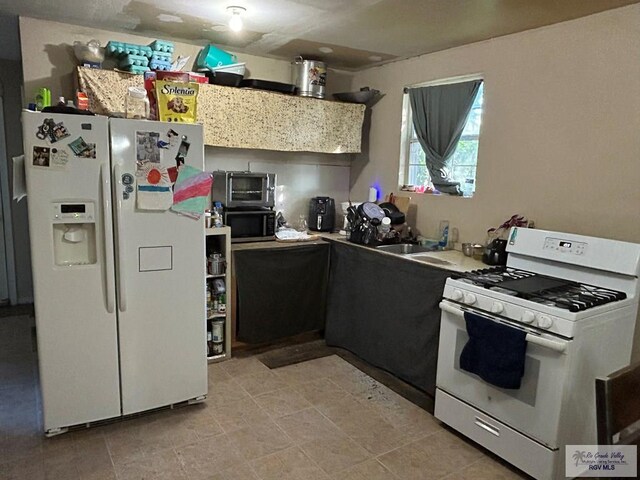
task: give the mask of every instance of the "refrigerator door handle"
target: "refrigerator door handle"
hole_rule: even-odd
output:
[[[116,205],[116,210],[117,246],[117,276],[118,286],[119,308],[121,312],[125,312],[127,305],[126,301],[125,276],[123,272],[123,267],[124,263],[123,259],[124,253],[124,235],[122,229],[122,204],[123,200],[122,195],[123,188],[122,179],[122,172],[121,165],[114,163],[114,171],[115,183],[117,186],[116,192],[114,193]]]
[[[114,287],[115,276],[114,271],[113,232],[112,227],[110,202],[111,198],[109,163],[103,163],[101,166],[101,187],[103,214],[103,220],[104,252],[106,291],[106,306],[108,313],[114,313],[114,300],[115,296]]]

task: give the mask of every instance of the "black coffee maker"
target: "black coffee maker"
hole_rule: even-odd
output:
[[[315,197],[310,199],[309,206],[308,224],[309,230],[315,231],[328,232],[333,231],[335,224],[335,202],[333,198],[327,197]]]

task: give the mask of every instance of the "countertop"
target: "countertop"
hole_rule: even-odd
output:
[[[255,250],[262,249],[287,248],[291,247],[313,245],[325,244],[326,240],[322,237],[321,239],[309,241],[291,242],[282,242],[273,240],[267,241],[232,243],[231,246],[231,250],[234,251]]]
[[[452,271],[460,272],[486,268],[488,267],[482,262],[466,256],[461,251],[455,250],[451,250],[427,252],[410,255],[400,255],[383,251],[370,247],[353,243],[348,241],[345,236],[337,233],[332,233],[328,234],[320,234],[323,238],[329,241],[334,241],[342,243],[358,248],[362,248],[379,253],[379,254],[392,256],[407,261],[422,263],[434,267]],[[434,258],[435,262],[429,261]]]
[[[379,250],[366,246],[353,243],[348,241],[345,236],[337,233],[319,233],[321,239],[307,242],[288,242],[268,241],[258,242],[236,243],[232,244],[232,251],[263,249],[283,248],[307,245],[322,244],[328,241],[340,242],[357,248],[361,248],[381,254],[395,257],[404,261],[410,261],[423,264],[442,269],[459,272],[487,268],[487,266],[482,262],[466,256],[461,251],[455,250],[451,250],[428,252],[411,255],[400,255]]]

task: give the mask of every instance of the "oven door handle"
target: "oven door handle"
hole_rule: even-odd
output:
[[[527,342],[541,346],[555,351],[559,353],[565,353],[567,346],[566,342],[564,342],[547,339],[531,333],[527,333],[525,338]],[[441,310],[450,313],[459,317],[464,318],[464,311],[444,302],[440,302],[439,306]]]

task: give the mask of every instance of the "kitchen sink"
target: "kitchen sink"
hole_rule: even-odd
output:
[[[419,245],[403,243],[404,244],[381,245],[376,247],[376,249],[387,252],[397,254],[406,255],[420,253],[431,252],[435,250],[433,248],[425,247]]]
[[[418,261],[428,263],[435,265],[454,265],[453,263],[446,260],[443,260],[430,255],[418,254],[414,254],[416,255],[411,255],[411,258]]]
[[[413,244],[394,244],[392,245],[381,245],[376,247],[376,249],[390,253],[405,256],[418,261],[435,265],[443,266],[448,265],[454,265],[453,263],[430,255],[431,252],[437,251],[437,248],[429,247],[425,247]]]

